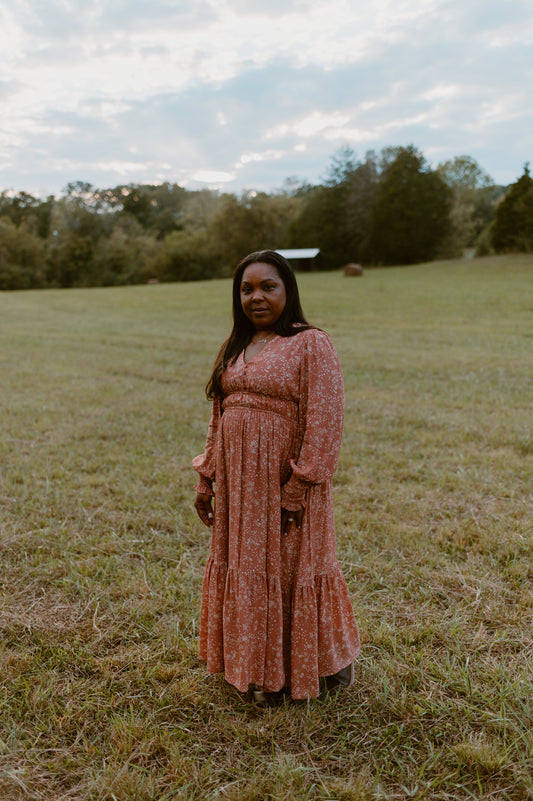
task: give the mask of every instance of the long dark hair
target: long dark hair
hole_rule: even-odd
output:
[[[243,273],[248,266],[255,263],[266,263],[275,268],[284,285],[286,294],[286,304],[274,327],[275,332],[279,335],[285,337],[293,336],[301,331],[312,327],[306,320],[301,306],[298,288],[294,272],[286,259],[274,250],[264,250],[251,253],[241,260],[235,271],[233,279],[233,328],[229,337],[222,345],[215,362],[212,374],[206,386],[206,394],[209,399],[223,396],[221,377],[228,364],[235,362],[240,352],[244,350],[250,342],[255,332],[254,326],[244,313],[241,302],[240,291]]]

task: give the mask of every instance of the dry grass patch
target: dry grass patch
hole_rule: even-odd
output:
[[[520,801],[533,797],[533,637],[532,509],[533,464],[530,369],[533,261],[519,257],[437,264],[370,272],[356,282],[333,273],[300,277],[305,312],[334,336],[346,377],[346,430],[336,486],[339,551],[361,626],[363,646],[355,688],[335,698],[259,711],[218,676],[207,676],[197,658],[199,595],[209,539],[192,509],[191,457],[201,449],[210,408],[201,393],[217,346],[229,324],[230,282],[88,290],[0,293],[2,374],[0,424],[0,798],[42,801],[251,801],[255,799],[325,801],[506,799]]]

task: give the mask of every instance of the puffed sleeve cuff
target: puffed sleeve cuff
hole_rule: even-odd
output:
[[[216,463],[216,441],[218,426],[221,414],[221,407],[219,398],[213,401],[211,416],[208,429],[204,453],[197,456],[192,460],[192,467],[199,475],[199,480],[196,490],[202,494],[214,495],[212,484],[216,478],[215,471]]]
[[[195,489],[196,493],[214,496],[214,492],[211,480],[204,476],[199,473],[199,479]]]
[[[287,482],[281,488],[281,507],[290,511],[297,511],[305,506],[308,484],[300,479],[293,473]]]

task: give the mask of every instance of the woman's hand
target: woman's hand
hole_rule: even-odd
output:
[[[196,499],[194,505],[198,515],[204,524],[210,528],[213,524],[213,518],[214,520],[212,501],[212,496],[207,494],[197,493]]]
[[[287,510],[283,508],[281,510],[281,530],[283,535],[287,534],[289,530],[292,525],[300,526],[302,522],[304,510],[305,509],[301,508],[295,511]]]

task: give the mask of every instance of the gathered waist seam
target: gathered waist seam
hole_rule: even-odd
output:
[[[260,396],[255,395],[251,393],[238,393],[246,397],[240,397],[232,401],[230,397],[225,399],[223,403],[223,411],[237,408],[250,409],[277,415],[293,422],[297,422],[298,410],[297,403],[289,399],[281,401],[264,397],[263,401]]]

